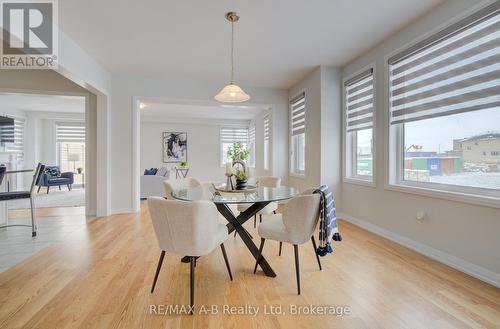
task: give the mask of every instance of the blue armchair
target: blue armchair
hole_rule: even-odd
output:
[[[66,172],[60,173],[60,170],[58,166],[47,166],[44,171],[41,175],[37,185],[38,185],[38,194],[42,186],[47,187],[47,194],[48,194],[51,186],[58,186],[61,191],[61,185],[66,185],[69,191],[71,191],[74,180],[74,172]],[[61,175],[57,175],[58,172]]]

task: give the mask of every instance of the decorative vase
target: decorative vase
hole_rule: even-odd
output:
[[[246,189],[247,185],[247,181],[246,179],[244,180],[236,180],[236,190],[242,190]]]

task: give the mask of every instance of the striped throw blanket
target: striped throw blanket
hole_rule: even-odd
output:
[[[333,198],[333,194],[327,185],[322,185],[312,193],[318,193],[321,195],[320,204],[320,209],[319,246],[316,251],[319,256],[324,256],[329,253],[333,253],[333,248],[331,244],[331,240],[337,241],[341,241],[343,237],[339,234],[336,218],[336,214],[335,203]]]

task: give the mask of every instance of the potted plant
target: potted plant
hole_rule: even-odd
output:
[[[246,148],[241,142],[234,142],[232,146],[228,148],[227,154],[229,158],[233,161],[238,160],[246,160],[248,157],[250,153],[250,149]]]
[[[180,168],[187,168],[188,164],[187,161],[184,160],[180,162]]]
[[[246,188],[247,187],[248,173],[242,170],[238,170],[235,175],[236,179],[236,189],[238,190],[242,190]]]
[[[77,169],[77,173],[80,174],[83,172],[83,168],[82,167],[78,167]]]

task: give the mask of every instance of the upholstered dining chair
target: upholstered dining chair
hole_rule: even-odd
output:
[[[148,200],[148,206],[154,229],[161,250],[161,254],[159,260],[150,293],[154,292],[155,287],[162,264],[166,252],[189,256],[190,260],[190,295],[191,315],[194,308],[195,271],[196,261],[197,257],[205,255],[209,253],[218,246],[220,246],[229,276],[231,281],[233,279],[225,248],[223,242],[228,238],[228,231],[226,226],[219,223],[218,216],[218,211],[213,203],[205,200],[188,202],[175,200],[169,200],[159,197],[150,197]]]
[[[258,232],[261,237],[261,242],[257,259],[254,269],[255,274],[263,250],[265,239],[291,243],[294,247],[297,288],[299,296],[301,292],[300,285],[300,272],[299,263],[298,246],[311,240],[320,270],[322,269],[318,255],[316,253],[316,245],[314,237],[314,232],[318,222],[320,206],[320,194],[309,194],[297,196],[291,199],[284,205],[282,213],[274,215],[270,218],[259,225]]]
[[[194,178],[184,178],[180,179],[176,179],[166,180],[163,182],[165,193],[165,197],[170,200],[174,199],[172,196],[172,192],[179,189],[186,188],[193,188],[201,185],[200,181]]]
[[[257,182],[259,186],[274,188],[281,186],[281,178],[279,177],[267,176],[263,176],[258,178]],[[278,202],[272,202],[267,205],[264,208],[254,215],[254,228],[256,227],[256,223],[257,215],[259,215],[259,222],[262,222],[262,215],[270,214],[272,213],[276,214],[276,211],[278,207]],[[247,210],[252,204],[239,204],[236,209],[240,212]],[[235,234],[236,237],[236,231]]]

